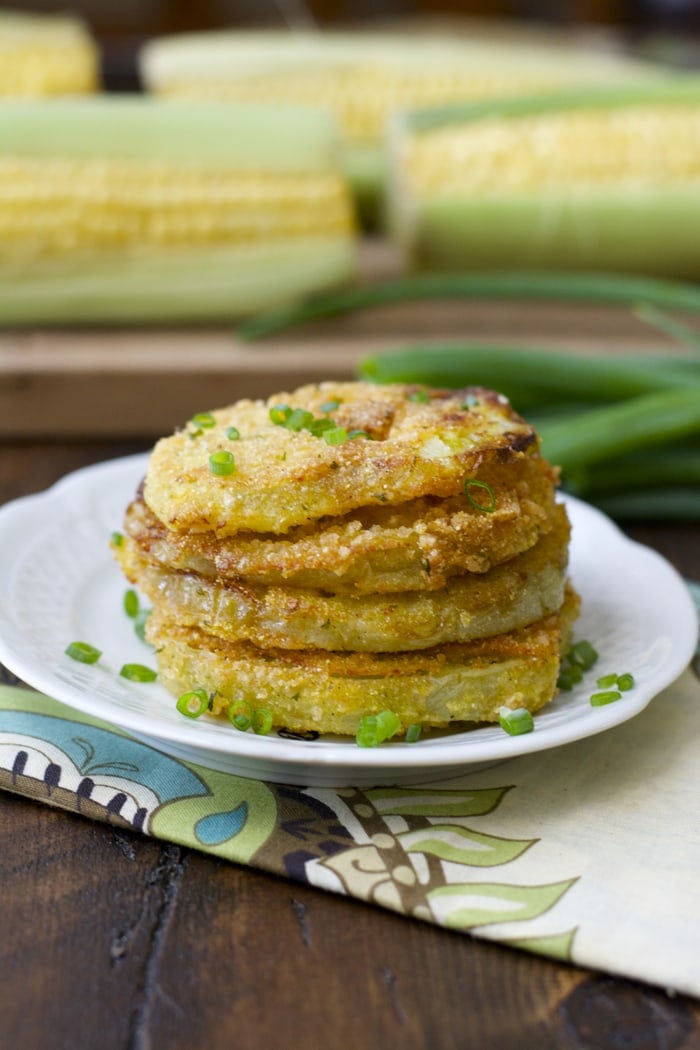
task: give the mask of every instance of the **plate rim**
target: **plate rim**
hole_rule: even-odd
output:
[[[590,504],[575,497],[561,494],[562,501],[579,513],[589,515],[619,543],[632,549],[638,556],[655,562],[676,588],[686,633],[675,646],[661,683],[649,692],[626,698],[623,706],[612,704],[598,710],[595,724],[582,723],[580,732],[562,733],[563,726],[547,727],[541,732],[480,743],[477,755],[464,746],[464,735],[479,728],[415,744],[396,741],[379,748],[359,748],[351,738],[341,742],[319,739],[312,742],[282,739],[276,754],[268,737],[238,733],[222,738],[235,746],[222,748],[221,723],[207,727],[213,736],[195,740],[186,740],[186,726],[168,722],[157,724],[140,712],[112,704],[106,714],[101,707],[108,702],[98,698],[98,711],[91,709],[89,695],[30,664],[7,645],[2,631],[3,609],[0,597],[0,661],[31,687],[88,716],[112,724],[124,732],[147,737],[155,744],[177,744],[206,759],[206,754],[216,754],[247,765],[266,763],[295,770],[305,767],[321,770],[399,773],[432,769],[437,773],[544,751],[584,739],[630,720],[646,708],[651,701],[678,678],[692,658],[697,643],[698,617],[692,597],[680,573],[660,552],[627,536],[614,521]],[[88,484],[95,475],[106,485],[109,473],[133,472],[132,485],[138,472],[145,473],[149,452],[106,459],[71,471],[41,491],[11,500],[0,508],[0,537],[16,516],[34,513],[35,508],[62,499],[72,486]],[[0,553],[0,573],[4,560]]]

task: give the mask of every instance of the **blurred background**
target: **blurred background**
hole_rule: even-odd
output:
[[[431,386],[485,385],[501,391],[539,428],[545,454],[562,468],[564,485],[618,518],[700,521],[700,0],[207,0],[17,1],[0,18],[0,436],[10,440],[153,440],[205,409],[326,379],[424,382]],[[1,465],[22,472],[27,462],[19,452]]]
[[[131,89],[137,84],[135,54],[144,37],[225,27],[288,26],[305,28],[311,26],[338,28],[362,23],[429,19],[444,24],[454,19],[515,21],[539,31],[592,31],[606,36],[615,45],[652,58],[688,68],[700,64],[700,0],[509,0],[313,0],[148,0],[120,0],[119,4],[88,0],[68,2],[46,0],[16,1],[10,5],[14,10],[52,13],[69,11],[82,17],[102,45],[103,82],[109,90]]]

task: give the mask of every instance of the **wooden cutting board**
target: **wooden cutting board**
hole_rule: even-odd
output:
[[[195,412],[221,406],[242,397],[262,397],[322,379],[351,379],[362,356],[396,347],[419,343],[480,341],[484,343],[613,352],[649,352],[669,342],[625,309],[542,303],[430,301],[390,306],[295,329],[258,343],[247,344],[238,339],[233,327],[43,329],[0,331],[0,437],[12,439],[47,437],[158,437],[181,425]],[[388,245],[370,241],[362,248],[361,269],[366,279],[398,273],[398,262]]]

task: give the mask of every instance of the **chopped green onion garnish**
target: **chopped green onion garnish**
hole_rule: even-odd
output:
[[[474,479],[468,479],[464,485],[465,496],[470,504],[476,509],[486,513],[492,513],[496,507],[496,498],[492,488],[487,482]],[[472,489],[477,489],[484,490],[488,496],[488,503],[479,499],[475,499],[472,494]]]
[[[203,689],[199,688],[185,693],[179,697],[176,706],[178,711],[185,716],[192,719],[200,717],[208,708],[209,702],[207,694]]]
[[[287,404],[279,404],[269,409],[269,416],[272,423],[284,426],[292,411],[292,410]]]
[[[76,641],[69,644],[65,651],[69,657],[79,662],[87,664],[93,664],[97,662],[102,654],[102,651],[85,642],[80,641]]]
[[[478,405],[479,403],[479,398],[474,395],[469,394],[462,403],[461,408],[465,410],[468,410]]]
[[[343,444],[348,440],[360,437],[370,438],[369,434],[365,430],[356,429],[349,432],[327,416],[315,417],[312,412],[299,408],[293,408],[283,403],[270,409],[269,414],[272,422],[295,432],[306,430],[316,437],[323,437],[328,444],[333,445]],[[330,411],[340,406],[340,401],[328,401],[322,407],[322,411]]]
[[[499,709],[499,723],[506,732],[511,735],[520,735],[534,731],[534,720],[531,712],[524,708],[520,708],[513,710],[504,706]]]
[[[356,743],[362,747],[371,747],[378,746],[381,740],[378,730],[376,716],[365,716],[360,721],[356,735]]]
[[[297,432],[307,428],[313,422],[314,418],[313,414],[309,411],[299,408],[295,408],[290,412],[285,421],[284,426],[288,429]]]
[[[157,672],[150,668],[144,665],[136,663],[124,664],[120,671],[120,676],[132,681],[141,682],[154,682],[157,678]]]
[[[419,724],[412,724],[408,726],[406,733],[406,743],[415,743],[420,739],[422,728]]]
[[[557,683],[558,687],[563,690],[568,691],[572,689],[574,685],[580,683],[583,677],[583,671],[580,665],[573,664],[561,669]]]
[[[227,714],[232,725],[237,729],[241,731],[246,731],[252,724],[254,712],[252,706],[246,701],[237,701],[229,706]]]
[[[337,429],[336,423],[330,418],[325,417],[321,418],[313,419],[307,428],[312,435],[319,437],[328,431]]]
[[[621,693],[614,690],[609,690],[592,694],[590,698],[590,704],[593,706],[602,706],[616,701],[621,698]]]
[[[134,619],[134,631],[141,641],[146,642],[145,633],[145,627],[151,611],[150,609],[141,609]]]
[[[218,476],[227,476],[233,474],[235,470],[235,462],[233,454],[227,451],[219,451],[209,455],[209,468],[211,473]]]
[[[428,394],[425,390],[417,390],[408,395],[408,400],[412,402],[422,403],[426,403],[430,401],[430,398]]]
[[[622,693],[627,693],[630,689],[634,689],[634,675],[627,672],[623,674],[603,674],[602,677],[597,679],[596,684],[600,689],[617,689]]]
[[[582,640],[572,646],[567,655],[568,660],[573,664],[577,664],[585,670],[589,669],[598,661],[598,653],[588,641]]]
[[[400,728],[401,722],[398,716],[387,708],[376,715],[369,715],[361,718],[356,735],[356,741],[359,746],[366,747],[377,746],[384,741],[393,737]]]
[[[399,717],[389,709],[381,711],[376,717],[377,727],[379,733],[383,739],[389,739],[395,735],[401,725]]]
[[[111,533],[111,540],[112,544],[116,547],[121,547],[123,544],[124,538],[122,533],[116,531]]]
[[[188,431],[188,436],[192,439],[198,438],[202,435],[203,431],[200,427],[193,431]]]
[[[323,431],[323,437],[327,444],[334,446],[345,443],[348,439],[348,434],[346,429],[342,427],[334,427],[334,428]]]
[[[271,712],[267,709],[259,709],[254,712],[252,723],[252,727],[254,732],[259,735],[268,735],[272,727],[273,721]]]
[[[127,616],[133,619],[139,614],[139,599],[136,591],[132,589],[128,589],[124,595],[123,603],[125,612]]]
[[[230,426],[226,432],[226,437],[230,440],[236,440],[240,439],[240,431],[234,426]]]
[[[213,415],[209,412],[201,412],[203,413],[198,413],[193,416],[191,421],[196,427],[206,429],[212,428],[216,425],[216,421]]]

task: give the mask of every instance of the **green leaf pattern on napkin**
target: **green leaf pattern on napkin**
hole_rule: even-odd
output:
[[[442,825],[444,826],[405,832],[397,837],[405,852],[431,854],[446,860],[479,867],[489,867],[507,863],[521,855],[536,840],[521,840],[500,838],[456,825]]]
[[[477,829],[466,822],[493,813],[512,789],[511,785],[502,787],[446,789],[442,787],[352,789],[316,791],[352,832],[356,845],[311,865],[310,878],[316,883],[423,920],[462,930],[533,919],[550,911],[576,880],[576,876],[544,886],[483,880],[483,870],[512,864],[539,840],[506,838]],[[571,959],[573,932],[548,936],[544,949],[550,954],[561,950],[561,958]],[[319,867],[334,876],[334,881],[318,875]],[[480,874],[478,879],[466,881],[473,872]]]
[[[492,923],[534,918],[551,909],[576,880],[572,879],[547,885],[525,886],[495,883],[469,883],[444,886],[431,891],[428,895],[437,919],[442,925],[467,929]]]

